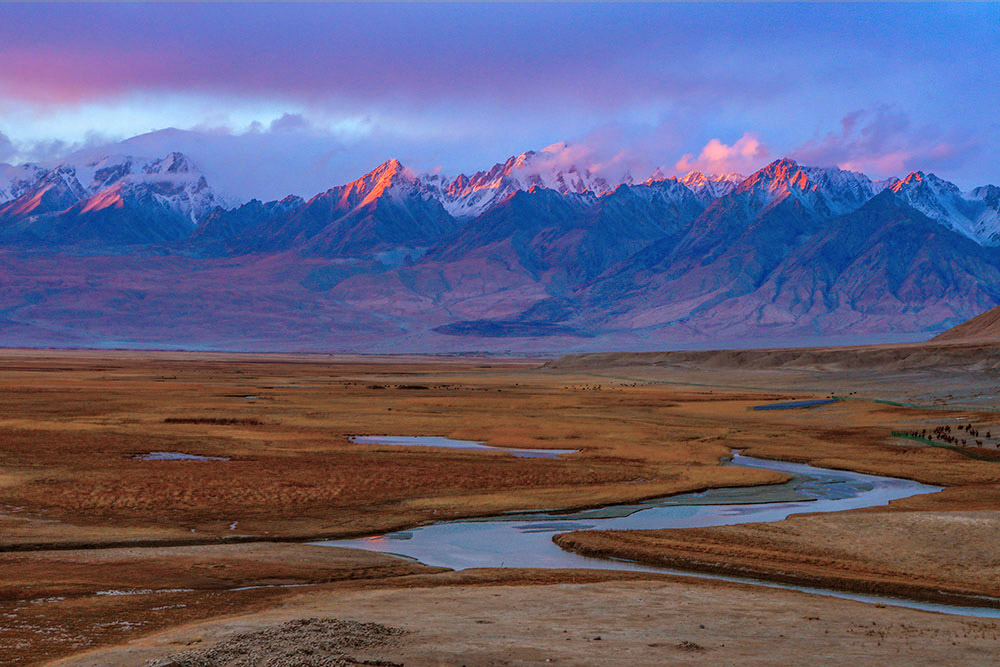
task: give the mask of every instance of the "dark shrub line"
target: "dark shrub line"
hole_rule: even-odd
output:
[[[264,422],[256,418],[229,418],[207,417],[169,417],[162,421],[169,424],[200,424],[223,425],[264,425]]]

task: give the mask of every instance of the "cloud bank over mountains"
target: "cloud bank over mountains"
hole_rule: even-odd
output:
[[[838,130],[821,133],[795,146],[779,146],[756,132],[747,131],[733,139],[714,136],[691,152],[680,153],[685,142],[668,123],[654,126],[607,125],[570,141],[553,142],[538,155],[541,170],[558,171],[575,167],[611,182],[640,182],[652,177],[681,176],[694,170],[708,174],[752,173],[777,157],[786,155],[806,164],[822,164],[866,173],[875,178],[887,178],[920,169],[946,175],[971,156],[987,148],[970,133],[917,125],[899,110],[881,106],[874,109],[851,111],[840,120]],[[443,139],[431,151],[422,143],[372,124],[360,139],[347,131],[330,130],[302,113],[284,113],[266,125],[258,122],[241,129],[226,126],[160,130],[112,143],[93,135],[79,145],[47,141],[35,146],[18,145],[0,132],[0,163],[22,155],[35,158],[25,161],[47,163],[118,153],[159,157],[175,150],[191,157],[219,190],[239,199],[274,199],[290,194],[307,197],[336,183],[347,181],[393,154],[420,172],[437,172],[449,176],[476,170],[482,162],[463,169],[448,168],[448,153],[461,151],[466,138]],[[983,184],[985,180],[958,181],[965,189]],[[486,161],[496,161],[504,154],[496,154]]]
[[[530,147],[566,141],[600,173],[682,173],[688,170],[751,172],[776,156],[789,155],[808,163],[848,166],[880,177],[917,169],[931,170],[965,187],[1000,181],[1000,168],[987,149],[1000,141],[997,25],[1000,11],[997,4],[916,6],[681,4],[519,5],[360,5],[259,4],[234,12],[223,4],[5,5],[0,12],[4,56],[0,68],[0,162],[52,160],[72,152],[171,127],[193,132],[215,154],[198,162],[230,160],[226,170],[235,173],[256,152],[260,169],[272,169],[259,184],[247,170],[247,190],[278,182],[287,164],[311,164],[317,179],[300,187],[304,195],[322,182],[343,182],[392,154],[415,168],[458,174]],[[163,145],[158,153],[192,147]]]

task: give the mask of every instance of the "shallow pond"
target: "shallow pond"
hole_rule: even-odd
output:
[[[490,446],[478,441],[470,441],[456,440],[435,436],[354,436],[349,439],[358,444],[401,446],[415,446],[465,450],[485,450],[510,454],[523,458],[555,458],[563,454],[574,453],[579,450],[561,449],[524,449]]]
[[[147,454],[135,455],[134,459],[149,461],[229,461],[230,459],[226,457],[221,457],[203,456],[178,452],[172,452],[158,451],[156,452],[151,452]]]
[[[756,411],[800,409],[814,407],[836,403],[841,399],[809,399],[755,406],[752,409]]]
[[[632,570],[673,573],[805,591],[842,598],[984,617],[1000,617],[1000,609],[958,607],[875,596],[862,595],[738,578],[682,572],[621,561],[590,558],[563,550],[551,541],[555,533],[589,529],[653,529],[701,527],[781,520],[792,514],[808,512],[829,512],[885,505],[890,501],[920,494],[937,492],[942,489],[912,481],[814,467],[802,464],[756,459],[734,453],[731,464],[782,471],[793,475],[792,480],[782,485],[718,489],[698,493],[684,494],[632,504],[614,505],[584,510],[511,513],[486,519],[450,521],[367,538],[318,542],[326,546],[348,547],[407,556],[426,564],[457,569],[498,567]]]

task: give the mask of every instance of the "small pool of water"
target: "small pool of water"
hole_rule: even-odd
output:
[[[435,436],[352,436],[351,441],[360,444],[399,446],[415,446],[467,450],[485,450],[510,454],[517,457],[526,458],[556,458],[561,455],[577,452],[579,450],[565,449],[525,449],[490,446],[478,441],[464,441]]]
[[[155,452],[151,452],[147,454],[135,455],[134,459],[149,461],[229,461],[229,457],[217,457],[196,455],[179,452],[172,452],[159,451]]]
[[[808,400],[802,400],[778,403],[764,405],[754,406],[753,410],[757,411],[770,410],[783,410],[809,408],[838,402],[840,399],[812,399]]]

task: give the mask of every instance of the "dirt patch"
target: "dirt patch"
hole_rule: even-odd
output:
[[[190,650],[146,662],[146,667],[279,667],[290,665],[305,667],[351,667],[361,664],[390,666],[400,664],[369,658],[362,661],[350,654],[359,650],[368,650],[386,645],[393,639],[404,633],[401,629],[378,624],[335,619],[306,618],[291,621],[261,630],[239,634],[210,648]]]
[[[372,649],[372,658],[410,665],[488,666],[567,665],[620,665],[657,667],[663,665],[872,665],[995,665],[998,622],[858,603],[785,591],[669,577],[584,584],[524,585],[469,585],[501,576],[514,582],[515,572],[484,570],[435,576],[449,579],[451,585],[431,588],[372,589],[305,594],[266,612],[187,626],[59,663],[62,667],[131,667],[190,648],[188,641],[223,642],[235,634],[251,632],[301,618],[343,618],[401,628],[408,631],[388,645]],[[366,657],[359,650],[352,657]]]
[[[691,652],[704,652],[706,648],[696,643],[689,641],[685,640],[677,644],[676,648],[682,651]]]

